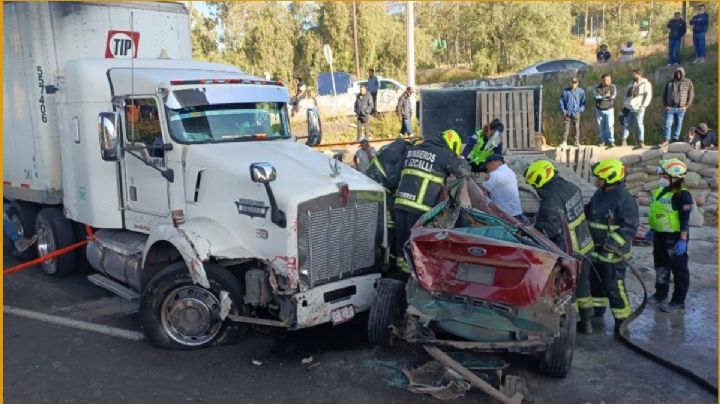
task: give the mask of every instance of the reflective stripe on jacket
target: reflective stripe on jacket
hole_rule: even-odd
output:
[[[585,215],[581,190],[575,185],[558,176],[556,176],[537,191],[541,199],[535,226],[538,230],[542,231],[564,250],[565,244],[562,232],[563,224],[562,214],[566,216],[572,248],[575,254],[586,254],[591,251],[594,246]]]
[[[636,201],[628,191],[624,183],[616,185],[613,189],[606,191],[600,189],[596,191],[585,210],[591,235],[596,247],[592,254],[593,258],[606,263],[618,263],[631,257],[631,241],[637,230],[639,223],[639,209]],[[623,257],[619,256],[610,250],[619,250]]]
[[[469,167],[467,163],[439,142],[444,142],[441,138],[434,141],[430,141],[414,146],[406,153],[400,180],[395,199],[395,208],[417,213],[423,213],[429,211],[439,200],[446,178],[451,174],[458,178],[466,177],[469,173]]]

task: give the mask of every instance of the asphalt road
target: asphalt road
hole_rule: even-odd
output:
[[[4,402],[9,403],[63,402],[177,402],[201,400],[211,402],[350,402],[377,403],[432,402],[438,400],[406,391],[402,368],[415,368],[430,359],[419,347],[404,345],[391,349],[373,347],[365,339],[362,319],[335,328],[328,326],[297,332],[256,328],[238,344],[199,351],[164,351],[153,348],[144,341],[118,337],[12,314],[8,310],[20,309],[136,332],[140,331],[134,305],[120,299],[91,284],[80,273],[63,278],[51,278],[33,268],[4,278]],[[694,384],[631,351],[614,339],[611,332],[612,320],[608,317],[605,332],[578,336],[571,374],[562,381],[537,374],[536,364],[529,356],[509,355],[501,357],[511,363],[507,373],[525,378],[530,392],[528,398],[535,403],[635,403],[716,402],[717,398]],[[690,308],[684,316],[673,318],[662,315],[651,307],[638,321],[638,330],[631,328],[648,347],[659,352],[671,351],[673,358],[706,373],[714,381],[717,377],[717,278],[716,259],[705,263],[705,288],[690,295],[690,303],[710,300],[714,306],[714,315],[708,314],[709,307]],[[490,398],[474,388],[456,402],[492,402]],[[707,258],[707,246],[696,243],[691,252]],[[638,283],[629,282],[628,289],[637,303]],[[708,244],[718,241],[715,233],[709,236]],[[6,268],[13,260],[5,255]],[[302,360],[310,357],[312,362],[303,364]],[[702,326],[700,334],[693,329]]]

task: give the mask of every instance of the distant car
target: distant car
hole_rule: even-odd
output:
[[[544,61],[530,66],[518,72],[517,75],[523,77],[539,74],[550,73],[565,70],[581,70],[589,67],[589,64],[579,60],[571,59],[559,59],[555,60]]]
[[[406,85],[402,84],[395,80],[378,76],[380,84],[380,90],[389,90],[402,92],[406,90]],[[359,93],[360,86],[367,86],[367,80],[362,80],[360,81],[356,81],[353,83],[352,90],[355,93]]]

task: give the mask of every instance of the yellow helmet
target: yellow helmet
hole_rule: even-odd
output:
[[[625,176],[625,168],[623,162],[617,159],[606,159],[597,163],[592,166],[592,173],[597,177],[609,185],[617,183],[623,180]]]
[[[671,177],[676,178],[684,178],[687,173],[687,167],[684,162],[677,158],[673,158],[669,159],[660,161],[660,173],[664,173]]]
[[[442,136],[449,149],[459,156],[462,151],[462,141],[458,133],[455,130],[449,129],[442,133]]]
[[[542,187],[555,176],[555,167],[549,160],[536,160],[530,164],[524,173],[525,182],[536,188],[540,188]]]

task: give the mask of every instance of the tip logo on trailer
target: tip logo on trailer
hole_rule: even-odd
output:
[[[105,58],[137,58],[140,34],[139,32],[114,30],[113,30],[108,31],[105,54]]]

